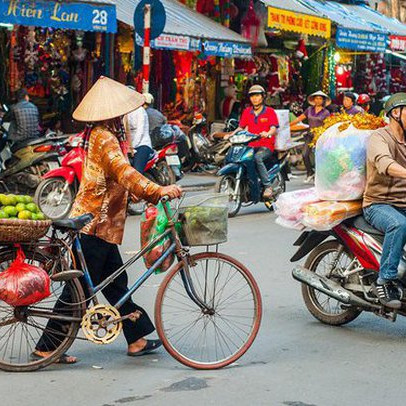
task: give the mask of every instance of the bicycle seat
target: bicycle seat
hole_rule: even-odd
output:
[[[88,213],[89,214],[85,214],[78,217],[66,219],[58,220],[54,221],[53,224],[54,227],[62,231],[66,231],[70,230],[79,231],[89,223],[93,220],[94,216],[92,214]]]

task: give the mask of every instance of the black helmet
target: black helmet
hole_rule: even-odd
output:
[[[391,96],[386,102],[384,106],[384,110],[386,115],[389,116],[390,112],[394,109],[400,107],[406,107],[406,93],[402,92],[401,93],[397,93]]]

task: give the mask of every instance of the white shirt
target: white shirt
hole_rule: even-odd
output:
[[[148,116],[144,107],[140,107],[126,116],[126,128],[130,135],[131,139],[132,147],[135,149],[141,146],[147,146],[152,148],[151,138],[149,132],[149,125]]]

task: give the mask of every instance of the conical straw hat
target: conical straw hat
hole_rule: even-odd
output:
[[[139,93],[114,80],[107,77],[101,76],[84,97],[81,102],[75,110],[73,114],[73,118],[78,121],[85,122],[94,122],[107,120],[127,114],[135,110],[143,105],[145,101],[143,96]]]

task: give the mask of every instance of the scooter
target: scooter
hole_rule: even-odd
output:
[[[13,144],[8,138],[8,133],[3,124],[3,118],[0,122],[2,145],[2,149],[0,153],[0,191],[5,193],[32,194],[41,181],[41,176],[46,173],[49,169],[59,167],[58,154],[56,150],[57,142],[67,137],[53,137],[52,134],[45,137],[34,139],[29,139],[25,141]]]
[[[81,182],[82,176],[82,169],[85,156],[85,152],[83,147],[84,137],[84,132],[70,137],[66,143],[59,145],[58,153],[62,158],[60,168],[54,168],[45,174],[42,181],[38,186],[35,192],[34,200],[42,212],[50,219],[55,220],[65,218],[70,212]]]
[[[315,231],[305,231],[294,244],[298,249],[290,262],[296,262],[307,256],[304,266],[296,266],[292,272],[293,278],[302,283],[302,294],[306,307],[315,318],[326,324],[334,326],[344,325],[354,320],[364,311],[369,312],[392,321],[396,320],[397,315],[406,316],[406,249],[404,252],[398,269],[399,295],[402,304],[401,308],[397,310],[386,307],[379,302],[372,292],[371,285],[377,280],[378,276],[384,238],[384,234],[369,225],[361,215],[345,221],[328,231],[323,232]]]
[[[263,193],[264,189],[259,178],[254,157],[255,153],[255,149],[247,145],[260,137],[256,135],[251,134],[246,131],[240,131],[229,139],[232,145],[225,159],[226,165],[216,173],[220,178],[216,185],[216,192],[225,193],[229,195],[228,216],[232,217],[236,216],[240,210],[242,205],[249,206],[262,201],[269,210],[273,210],[273,204],[277,197],[286,190],[286,183],[289,179],[287,175],[287,162],[289,153],[285,152],[280,158],[278,163],[273,164],[269,162],[267,164],[268,174],[273,192],[271,199],[263,199]]]

